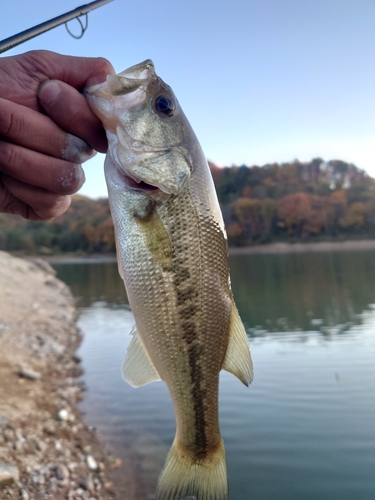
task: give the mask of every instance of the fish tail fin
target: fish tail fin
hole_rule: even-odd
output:
[[[218,448],[203,459],[197,459],[186,453],[179,446],[176,438],[168,454],[164,468],[159,478],[156,493],[156,500],[227,500],[228,493],[226,467],[224,443],[221,439]]]

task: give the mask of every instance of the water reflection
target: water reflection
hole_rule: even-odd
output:
[[[233,290],[239,311],[250,335],[261,335],[268,332],[297,331],[319,331],[328,337],[333,333],[343,333],[355,325],[361,324],[361,314],[375,304],[375,252],[359,252],[339,253],[262,255],[240,255],[230,257],[230,264]],[[75,296],[79,298],[79,307],[87,307],[96,301],[104,300],[111,306],[128,304],[123,282],[119,276],[116,262],[98,262],[87,261],[84,266],[80,262],[54,264],[59,276],[70,286]]]
[[[128,304],[128,302],[123,282],[119,275],[116,259],[95,260],[87,259],[73,262],[61,262],[52,264],[57,272],[57,276],[69,285],[73,294],[78,300],[79,307],[87,307],[96,302],[104,300],[108,305],[113,306]]]
[[[276,332],[301,330],[305,331],[318,330],[325,334],[330,334],[332,326],[337,331],[346,331],[353,325],[361,324],[360,314],[375,302],[375,252],[339,253],[234,256],[230,258],[230,263],[233,289],[240,314],[251,334],[260,334],[264,331]]]

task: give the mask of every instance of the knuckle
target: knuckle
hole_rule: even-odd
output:
[[[9,138],[13,141],[17,142],[24,126],[24,121],[23,117],[18,114],[15,110],[10,108],[10,107],[6,105],[2,107],[0,115],[0,132],[2,136]]]
[[[1,170],[6,173],[10,173],[14,166],[18,166],[21,160],[20,156],[20,152],[18,148],[11,144],[0,140],[0,162]]]
[[[8,214],[22,214],[23,210],[22,203],[14,196],[0,183],[0,212]]]
[[[77,123],[79,123],[82,118],[82,114],[81,109],[74,108],[70,106],[66,109],[66,114],[64,122],[65,126],[69,128],[70,129],[75,127]]]

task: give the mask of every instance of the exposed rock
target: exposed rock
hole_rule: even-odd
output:
[[[86,479],[85,483],[83,485],[84,488],[90,492],[93,492],[95,489],[95,485],[94,483],[92,474],[89,474]]]
[[[43,259],[39,258],[35,258],[31,260],[34,264],[46,273],[52,275],[52,276],[56,276],[56,272],[55,269],[53,269],[49,263]]]
[[[58,412],[58,420],[63,421],[68,421],[69,419],[69,412],[65,409],[63,409]]]
[[[52,343],[51,344],[51,348],[54,353],[58,355],[62,355],[64,352],[66,348],[64,345],[57,343],[59,342],[54,342]]]
[[[38,372],[26,366],[21,366],[19,370],[19,374],[20,376],[33,381],[38,380],[41,378],[41,374]]]
[[[92,455],[87,455],[86,459],[87,465],[90,470],[95,471],[99,468],[97,463],[95,459]]]
[[[41,439],[35,438],[35,446],[38,451],[43,452],[47,449],[48,445],[43,441]]]
[[[10,423],[8,419],[4,416],[0,414],[0,430],[2,430],[6,429],[9,425]]]
[[[18,481],[19,479],[19,471],[17,467],[13,465],[0,461],[0,487],[4,486],[9,485]]]
[[[60,480],[65,480],[69,479],[70,475],[69,470],[64,464],[58,464],[54,469],[56,478]]]

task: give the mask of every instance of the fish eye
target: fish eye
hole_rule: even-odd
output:
[[[154,104],[155,109],[157,113],[170,117],[173,116],[175,109],[175,105],[174,101],[170,98],[166,96],[160,95],[155,99]]]

